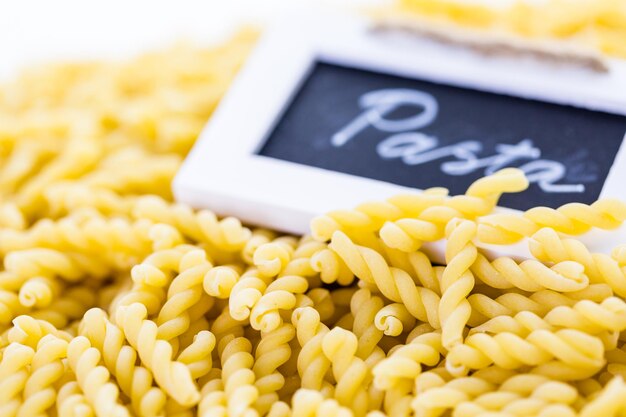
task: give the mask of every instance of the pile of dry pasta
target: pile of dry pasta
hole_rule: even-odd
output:
[[[517,0],[513,2],[504,2],[498,7],[490,7],[484,4],[459,0],[398,0],[396,8],[403,14],[415,15],[480,30],[511,33],[527,38],[539,40],[560,40],[600,51],[605,54],[626,59],[626,3],[622,0],[553,0],[537,1]]]
[[[225,45],[209,50],[181,46],[124,63],[90,63],[47,67],[29,72],[0,90],[0,416],[291,416],[572,416],[626,416],[626,301],[626,246],[607,254],[591,253],[574,237],[593,228],[616,229],[626,218],[626,204],[604,200],[591,205],[569,204],[558,209],[536,208],[519,215],[491,213],[502,193],[523,191],[529,184],[520,171],[509,168],[475,182],[464,195],[450,196],[441,187],[322,215],[312,221],[312,236],[295,237],[247,226],[232,218],[219,219],[209,210],[195,210],[172,203],[169,183],[252,44],[255,36],[246,32]],[[488,259],[475,243],[507,244],[527,238],[535,259],[518,262],[508,258]],[[434,264],[422,244],[446,239],[445,264]]]

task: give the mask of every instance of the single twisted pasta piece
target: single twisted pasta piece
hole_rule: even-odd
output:
[[[251,234],[250,230],[242,226],[238,219],[230,217],[218,221],[215,214],[207,210],[202,210],[195,212],[187,206],[178,204],[170,204],[157,196],[145,196],[138,199],[132,213],[137,219],[146,218],[156,222],[170,224],[195,241],[208,243],[219,250],[229,252],[238,251],[242,249]]]
[[[370,404],[367,388],[371,378],[368,366],[364,361],[356,356],[358,345],[357,337],[351,332],[343,329],[339,327],[335,327],[323,336],[322,349],[325,355],[331,362],[333,375],[337,383],[335,390],[335,397],[340,404],[350,408],[356,416],[364,416],[368,411]]]
[[[212,353],[216,344],[215,336],[209,330],[202,330],[196,333],[191,344],[181,351],[177,358],[178,361],[187,365],[193,379],[199,379],[208,374],[212,368]]]
[[[376,326],[375,319],[383,308],[384,302],[382,298],[374,295],[367,289],[359,289],[353,294],[350,305],[352,314],[354,318],[352,330],[358,340],[358,346],[356,356],[366,361],[374,352],[384,355],[378,345],[383,336],[383,331]],[[390,320],[388,315],[381,319],[386,326]]]
[[[156,322],[159,326],[157,338],[169,341],[174,348],[175,353],[178,349],[178,338],[189,329],[192,321],[190,310],[199,305],[202,309],[201,316],[212,307],[214,299],[205,295],[202,286],[207,272],[212,268],[212,264],[206,259],[206,253],[202,250],[198,249],[187,252],[180,260],[179,273],[172,281],[167,291],[167,300],[159,312]]]
[[[229,297],[228,306],[231,316],[237,320],[244,320],[249,317],[252,309],[258,302],[261,298],[266,290],[269,279],[264,279],[256,269],[250,269],[243,273],[232,289]]]
[[[422,286],[440,295],[441,294],[440,283],[443,274],[444,266],[433,266],[432,262],[425,253],[418,251],[407,253],[396,251],[393,253],[398,256],[391,257],[391,264],[398,263],[398,265],[394,265],[410,273],[420,284]]]
[[[59,182],[52,185],[43,192],[52,217],[57,217],[73,211],[80,208],[93,208],[105,215],[126,215],[130,213],[135,203],[135,198],[128,196],[123,197],[109,189],[89,186],[79,182]]]
[[[618,200],[610,199],[603,199],[588,205],[580,203],[572,203],[566,204],[556,209],[545,207],[536,207],[526,211],[521,217],[515,214],[501,213],[489,215],[479,219],[478,237],[482,242],[500,244],[510,244],[532,235],[542,228],[546,227],[551,228],[558,232],[570,235],[579,235],[588,231],[592,228],[597,228],[605,230],[612,230],[618,228],[626,219],[626,204]]]
[[[485,256],[479,253],[471,269],[477,279],[492,287],[500,289],[518,288],[524,291],[535,292],[546,289],[562,292],[569,292],[582,290],[589,285],[589,278],[585,275],[584,266],[576,262],[569,261],[559,262],[550,268],[537,260],[526,260],[519,263],[508,257],[502,257],[490,262]]]
[[[386,222],[380,230],[380,236],[382,240],[388,247],[400,250],[408,253],[416,251],[421,247],[423,242],[432,242],[444,238],[445,234],[445,227],[453,218],[464,216],[461,212],[455,209],[441,205],[427,208],[416,218],[404,218],[391,222]]]
[[[301,378],[301,386],[304,388],[324,392],[328,394],[332,393],[332,387],[329,383],[325,381],[325,376],[330,367],[330,361],[324,354],[322,348],[322,344],[324,337],[329,331],[328,327],[322,322],[318,311],[311,307],[296,308],[292,315],[292,322],[296,330],[296,335],[299,343],[302,348],[297,358],[297,366],[298,372]]]
[[[412,383],[422,370],[422,365],[430,366],[434,366],[438,364],[441,356],[445,353],[441,340],[441,334],[434,332],[427,332],[414,338],[407,344],[399,347],[392,351],[387,358],[378,363],[373,369],[374,383],[378,389],[387,391],[391,390],[408,381]]]
[[[305,278],[298,276],[282,276],[274,281],[266,287],[264,293],[255,304],[250,313],[250,323],[253,329],[269,332],[279,327],[283,321],[279,310],[291,310],[297,306],[297,299],[296,295],[303,294],[307,291],[309,286],[308,282]]]
[[[61,287],[60,283],[56,280],[48,277],[33,277],[26,281],[21,287],[19,291],[19,300],[22,305],[29,308],[44,308],[50,305],[50,304],[60,291]]]
[[[147,311],[143,304],[135,303],[128,306],[119,307],[117,311],[116,322],[123,330],[126,338],[131,346],[136,350],[142,362],[147,369],[151,370],[158,385],[181,405],[195,405],[199,400],[199,392],[186,365],[177,361],[173,361],[173,348],[167,341],[157,339],[158,326],[152,321],[146,319]]]
[[[531,236],[530,247],[531,253],[540,260],[546,262],[561,262],[574,261],[584,266],[586,275],[587,274],[591,282],[599,282],[608,284],[614,292],[623,297],[626,296],[626,274],[622,268],[623,263],[620,259],[620,247],[616,248],[611,256],[599,253],[590,253],[583,243],[577,240],[572,239],[562,238],[553,229],[543,228]]]
[[[228,415],[226,396],[224,390],[224,384],[221,378],[216,378],[206,383],[201,390],[201,397],[202,397],[198,406],[198,411],[197,415],[201,417],[227,417]]]
[[[317,270],[313,268],[312,257],[319,252],[327,248],[326,244],[315,240],[308,236],[304,236],[299,241],[289,261],[281,271],[279,276],[296,275],[308,278],[312,283],[318,272]]]
[[[387,246],[407,252],[413,252],[419,249],[424,241],[435,241],[443,238],[446,224],[455,217],[473,219],[480,215],[484,215],[492,211],[501,195],[506,192],[517,192],[522,191],[528,187],[528,182],[522,171],[514,168],[507,168],[475,181],[468,189],[465,195],[456,196],[441,200],[439,203],[423,209],[420,214],[398,219],[389,219],[380,229],[380,237]]]
[[[180,263],[185,254],[189,252],[198,249],[194,246],[190,245],[180,245],[173,248],[168,248],[154,252],[147,257],[139,264],[134,266],[131,270],[131,276],[134,283],[139,284],[145,284],[158,287],[165,287],[171,282],[173,273],[179,272]]]
[[[205,275],[203,281],[203,288],[206,293],[211,296],[222,299],[228,299],[242,272],[242,268],[237,265],[224,265],[222,266],[217,266],[210,269]]]
[[[353,417],[354,415],[351,409],[341,406],[338,401],[331,399],[326,399],[319,392],[307,389],[299,389],[294,395],[292,401],[292,408],[291,417]]]
[[[311,256],[310,260],[311,268],[320,274],[320,278],[323,283],[330,284],[336,282],[340,285],[345,286],[350,285],[354,280],[354,275],[340,257],[334,252],[328,248],[324,248]]]
[[[526,366],[538,367],[538,373],[548,372],[552,369],[563,365],[568,366],[583,373],[595,373],[605,364],[604,347],[601,340],[578,330],[562,329],[554,331],[547,329],[539,329],[531,332],[525,337],[509,332],[504,332],[493,335],[489,335],[485,333],[475,333],[468,336],[463,344],[453,347],[446,356],[446,367],[454,375],[464,374],[470,369],[483,369],[493,364],[506,369],[516,369]]]
[[[496,205],[502,194],[519,192],[528,189],[529,183],[524,172],[516,168],[504,168],[492,174],[479,179],[472,183],[464,195],[455,196],[445,203],[446,205],[462,212],[466,218],[473,219],[490,213]]]
[[[68,342],[51,335],[46,335],[40,341],[32,359],[30,374],[25,384],[23,396],[24,400],[17,414],[18,417],[41,416],[47,415],[47,411],[54,405],[57,395],[55,384],[60,381],[64,375],[66,370],[63,361],[67,356]]]
[[[31,364],[35,353],[32,348],[18,343],[13,342],[6,347],[3,352],[0,364],[0,411],[1,415],[16,416],[22,402],[21,396],[29,376],[29,372],[28,368]]]
[[[533,293],[528,296],[517,292],[507,292],[495,298],[479,293],[475,293],[467,297],[473,310],[469,323],[471,327],[477,326],[493,318],[500,316],[511,316],[523,311],[528,311],[544,317],[550,310],[559,306],[572,306],[581,300],[588,300],[597,303],[613,295],[612,289],[604,284],[592,284],[583,290],[566,293],[561,293],[550,290],[542,290]]]
[[[253,256],[253,262],[262,277],[273,277],[279,275],[293,258],[297,243],[296,239],[288,236],[280,237],[269,243],[263,244],[256,249]]]
[[[87,337],[93,347],[101,352],[104,365],[115,378],[122,392],[130,398],[132,408],[138,416],[157,416],[162,415],[166,400],[166,396],[160,388],[152,386],[153,376],[149,370],[142,366],[137,366],[137,353],[135,349],[125,344],[124,334],[121,329],[108,320],[106,313],[100,309],[95,308],[86,312],[79,330],[82,336]]]
[[[552,381],[542,376],[529,374],[520,374],[510,378],[501,385],[497,391],[489,392],[482,392],[473,398],[469,398],[456,405],[454,415],[464,416],[494,413],[499,413],[504,416],[520,416],[525,415],[547,416],[552,415],[575,416],[577,411],[572,407],[578,399],[578,393],[575,388],[568,384],[557,381]],[[417,399],[414,403],[417,405],[421,403],[425,405],[427,401]],[[437,397],[438,392],[433,392],[432,400]],[[430,396],[428,391],[425,395]],[[431,400],[430,406],[434,405]]]
[[[412,400],[411,404],[416,416],[430,416],[434,417],[442,415],[448,410],[453,410],[460,404],[464,402],[469,401],[482,394],[488,393],[494,390],[495,385],[481,378],[473,377],[466,377],[456,378],[446,383],[443,381],[437,386],[422,391]]]
[[[272,242],[277,237],[276,233],[270,230],[261,228],[256,228],[251,231],[251,234],[249,238],[246,242],[241,252],[241,259],[249,265],[254,265],[253,257],[255,252],[261,245]]]
[[[56,401],[57,405],[57,415],[61,416],[76,417],[91,417],[95,416],[95,412],[85,396],[81,391],[80,387],[76,381],[69,381],[62,385],[59,390]]]
[[[211,333],[216,337],[218,354],[221,354],[226,344],[233,338],[242,337],[244,334],[244,328],[245,322],[234,319],[230,314],[229,310],[226,306],[221,314],[215,319],[211,325]]]
[[[543,319],[530,311],[522,311],[513,316],[501,316],[494,318],[479,326],[472,328],[470,332],[478,332],[501,333],[507,331],[521,335],[525,335],[536,329],[552,329],[556,327],[580,330],[585,333],[597,335],[603,332],[620,332],[626,329],[626,303],[618,297],[610,297],[600,303],[596,303],[589,300],[581,300],[573,306],[558,306],[549,311]]]
[[[69,282],[76,282],[82,279],[86,275],[95,278],[104,278],[108,272],[108,268],[97,260],[75,253],[72,254],[50,249],[42,248],[35,248],[16,251],[8,253],[4,260],[4,264],[6,271],[13,273],[22,283],[26,281],[30,278],[39,276],[52,278],[57,277],[61,278]]]
[[[36,349],[41,339],[48,335],[52,335],[63,340],[68,341],[72,340],[72,336],[66,332],[58,330],[51,324],[46,321],[36,319],[28,315],[23,315],[16,317],[13,321],[13,327],[8,330],[6,339],[12,343],[19,343],[34,349]]]
[[[157,314],[166,300],[166,293],[165,289],[171,282],[174,276],[179,272],[181,261],[185,254],[191,251],[197,250],[197,247],[190,245],[180,245],[173,248],[158,250],[154,252],[146,258],[139,264],[134,266],[131,270],[131,277],[133,284],[130,290],[118,296],[113,302],[111,307],[111,311],[115,311],[121,307],[130,305],[137,302],[142,304],[147,308],[150,315]]]
[[[414,317],[421,321],[427,322],[436,328],[440,327],[438,310],[440,303],[439,296],[431,290],[418,286],[410,275],[401,269],[389,267],[384,258],[378,252],[362,246],[356,245],[342,232],[335,232],[329,247],[342,258],[355,275],[367,283],[376,285],[382,294],[393,302],[402,303],[410,313]]]
[[[320,241],[329,241],[335,232],[340,231],[352,235],[351,231],[370,232],[376,232],[387,221],[394,221],[402,217],[415,217],[429,207],[443,205],[448,193],[447,189],[439,188],[430,188],[418,194],[400,195],[391,198],[386,201],[366,203],[359,206],[352,210],[336,210],[315,218],[311,222],[310,227],[313,237]]]
[[[384,335],[391,336],[398,336],[415,325],[415,318],[410,313],[404,304],[398,303],[393,303],[385,306],[377,312],[374,318],[374,324]],[[355,322],[357,319],[355,315]]]
[[[285,378],[277,369],[289,360],[292,353],[290,343],[296,337],[296,331],[294,326],[290,324],[284,324],[279,327],[269,332],[261,332],[261,339],[255,350],[255,362],[252,368],[256,379],[255,385],[257,386],[260,395],[256,403],[256,408],[262,414],[268,412],[274,402],[278,401],[278,396],[277,392],[284,386]]]
[[[79,385],[88,400],[92,405],[98,417],[119,416],[130,416],[129,410],[121,404],[118,397],[119,391],[117,386],[109,381],[110,376],[109,372],[105,367],[98,365],[101,358],[100,352],[91,346],[87,338],[79,336],[71,340],[67,349],[68,362],[75,374]]]
[[[237,417],[255,417],[259,415],[254,406],[259,397],[259,391],[255,384],[255,375],[252,369],[254,359],[250,352],[252,348],[249,340],[241,337],[235,338],[231,336],[227,336],[227,342],[221,354],[222,370],[222,379],[224,382],[224,389],[228,416]]]
[[[0,233],[0,252],[5,254],[11,251],[39,247],[65,251],[71,251],[79,253],[104,256],[111,264],[118,268],[130,267],[130,263],[149,254],[151,241],[149,233],[153,222],[145,220],[139,220],[132,223],[120,218],[108,219],[92,214],[83,219],[77,219],[75,215],[67,217],[58,221],[43,219],[26,231],[19,231],[5,230]]]
[[[477,228],[473,222],[454,219],[447,224],[446,228],[447,242],[445,256],[447,265],[443,273],[441,284],[442,297],[439,306],[439,314],[442,326],[442,344],[448,349],[462,342],[464,329],[470,317],[471,311],[471,306],[467,299],[474,286],[474,278],[470,269],[477,256],[476,246],[471,241],[475,234]]]

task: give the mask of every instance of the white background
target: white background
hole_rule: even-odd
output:
[[[162,47],[181,39],[205,43],[217,41],[240,25],[247,22],[264,24],[279,16],[289,8],[318,6],[331,7],[366,7],[374,5],[388,4],[390,0],[162,0],[111,0],[98,2],[81,0],[2,0],[0,4],[0,80],[14,74],[20,67],[43,61],[83,58],[120,58],[145,50]]]
[[[43,61],[84,58],[121,58],[140,51],[164,46],[182,38],[204,43],[218,40],[242,23],[249,22],[265,23],[281,15],[286,9],[319,6],[323,7],[360,8],[390,4],[394,0],[110,0],[97,2],[82,0],[1,0],[0,5],[0,80],[5,79],[21,67]],[[514,0],[459,0],[459,1],[496,3],[501,6]]]

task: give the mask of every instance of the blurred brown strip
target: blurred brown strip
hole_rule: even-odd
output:
[[[436,27],[435,25],[422,22],[410,22],[405,20],[389,19],[377,22],[371,29],[373,33],[401,33],[430,40],[441,44],[465,48],[486,56],[505,56],[535,59],[550,64],[580,67],[598,73],[608,73],[609,69],[605,62],[600,56],[582,51],[575,51],[565,46],[550,44],[540,45],[511,38],[505,39],[497,39],[495,34],[491,40],[489,35],[481,35],[455,28]]]

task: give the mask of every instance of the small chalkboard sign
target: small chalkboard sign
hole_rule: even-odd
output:
[[[539,205],[554,207],[573,201],[591,203],[602,196],[626,197],[626,189],[619,184],[626,176],[626,152],[621,147],[626,131],[626,66],[609,63],[609,72],[601,74],[507,58],[487,57],[427,43],[395,44],[371,31],[371,21],[345,16],[325,18],[292,19],[265,35],[213,117],[175,180],[174,193],[179,200],[227,215],[235,215],[251,223],[297,233],[306,233],[311,217],[338,208],[350,208],[364,201],[381,200],[401,192],[415,192],[433,186],[449,187],[452,194],[463,193],[474,180],[508,166],[519,167],[527,173],[532,187],[522,193],[503,196],[501,206],[521,210]]]
[[[540,205],[557,207],[572,201],[591,203],[597,200],[626,133],[626,116],[618,115],[458,87],[331,64],[318,61],[258,154],[266,156],[419,189],[440,186],[450,189],[452,194],[462,194],[475,179],[514,165],[525,171],[531,183],[530,189],[523,193],[504,195],[500,205],[523,210]]]

